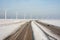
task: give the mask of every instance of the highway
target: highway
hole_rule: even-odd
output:
[[[31,21],[24,23],[25,24],[21,25],[20,29],[19,27],[18,30],[14,33],[3,39],[6,40],[60,40],[60,28],[54,25],[52,25],[38,21],[39,20],[29,20]]]

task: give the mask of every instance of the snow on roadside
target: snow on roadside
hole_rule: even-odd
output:
[[[60,20],[39,20],[39,21],[50,24],[55,25],[59,27],[60,27]]]
[[[25,23],[27,21],[24,21],[21,23],[11,25],[7,25],[2,27],[1,25],[0,30],[0,40],[2,40],[9,35],[15,32],[20,26],[21,25]]]
[[[42,30],[41,31],[33,21],[31,24],[32,26],[34,37],[35,40],[48,40],[48,39]]]
[[[0,19],[0,24],[5,24],[17,22],[21,21],[23,20],[11,19],[6,19],[6,20],[4,19]]]

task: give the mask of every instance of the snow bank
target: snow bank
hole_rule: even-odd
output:
[[[50,24],[55,25],[60,27],[60,20],[39,20],[39,21]]]
[[[19,26],[23,24],[27,21],[23,21],[23,22],[11,25],[7,25],[3,26],[5,25],[1,26],[0,27],[0,40],[2,40],[6,37],[13,33],[20,27],[22,26]],[[13,22],[11,23],[16,22],[21,20],[7,20],[3,21],[5,20],[0,20],[0,25],[2,21],[2,24],[8,23],[6,24]]]

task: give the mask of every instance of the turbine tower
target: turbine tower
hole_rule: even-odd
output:
[[[16,10],[16,19],[18,19],[18,12]]]
[[[7,19],[7,12],[9,8],[5,9],[5,19]]]
[[[7,17],[7,8],[5,11],[5,20]]]
[[[25,18],[25,12],[24,14],[24,20]]]
[[[30,19],[32,19],[32,12],[30,15]]]

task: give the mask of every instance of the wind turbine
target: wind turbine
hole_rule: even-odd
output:
[[[18,12],[16,10],[16,19],[18,19]]]
[[[7,13],[9,8],[4,9],[5,11],[5,19],[7,19]]]
[[[30,19],[32,19],[32,12],[30,15]]]
[[[24,20],[25,18],[25,12],[24,14]]]
[[[7,17],[7,8],[5,11],[5,20]]]

